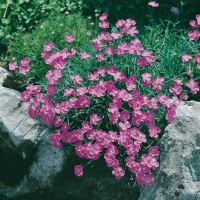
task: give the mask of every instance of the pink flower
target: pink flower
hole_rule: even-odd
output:
[[[95,56],[97,57],[99,62],[101,62],[105,60],[106,60],[106,58],[104,54],[102,53],[98,54]]]
[[[80,107],[89,107],[90,105],[90,98],[86,96],[79,96],[79,101]]]
[[[170,103],[170,101],[169,97],[163,94],[158,94],[158,100],[163,106],[168,107],[169,107]]]
[[[145,184],[147,186],[155,184],[154,183],[154,179],[153,175],[149,173],[150,174],[145,174],[141,177],[143,184]]]
[[[152,79],[150,78],[153,76],[149,73],[143,73],[142,76],[142,81],[144,86],[146,87],[150,86],[148,85],[152,83]]]
[[[161,153],[160,152],[158,148],[158,146],[151,146],[148,150],[148,154],[152,156],[157,156]]]
[[[193,79],[191,78],[186,84],[186,86],[190,88],[190,92],[193,94],[194,94],[198,93],[196,92],[199,91],[199,89],[198,82],[197,82]]]
[[[36,94],[40,92],[41,91],[41,87],[38,85],[30,84],[26,87],[26,91],[30,94]]]
[[[138,126],[139,127],[143,121],[144,122],[147,118],[147,114],[143,111],[133,111],[132,114],[132,121],[133,125]]]
[[[71,52],[73,53],[71,53],[73,57],[76,53],[76,48],[74,46],[72,49],[71,47]]]
[[[54,69],[56,70],[51,70],[47,71],[46,75],[45,76],[47,77],[49,84],[58,84],[59,82],[59,78],[63,77],[62,76],[62,71],[59,69]]]
[[[64,92],[64,96],[68,96],[67,97],[75,94],[75,92],[73,88],[67,88]]]
[[[46,86],[47,94],[50,96],[52,96],[56,93],[58,88],[55,86],[50,84]]]
[[[70,77],[73,79],[74,85],[78,85],[82,83],[83,79],[80,75],[77,75],[75,74]]]
[[[83,176],[83,167],[80,165],[76,165],[74,168],[74,172],[76,176],[81,177]]]
[[[156,126],[155,125],[155,113],[151,111],[147,111],[147,118],[145,119],[144,120],[146,124],[148,127],[149,128]]]
[[[30,70],[30,67],[27,65],[22,65],[21,67],[20,65],[19,72],[19,73],[23,74],[27,74]]]
[[[182,92],[180,96],[180,99],[183,100],[187,100],[188,98],[188,96],[186,92]]]
[[[112,47],[107,47],[106,49],[106,53],[107,53],[109,57],[113,57],[114,55],[114,48]]]
[[[82,58],[83,59],[90,60],[91,59],[91,55],[86,53],[87,52],[80,52],[80,54]]]
[[[146,167],[151,168],[155,170],[159,165],[159,164],[156,159],[157,158],[155,158],[150,155],[143,154],[141,159],[140,162],[143,166],[148,166]]]
[[[67,122],[63,122],[62,124],[61,122],[61,131],[65,132],[68,131],[68,130],[70,127],[68,123]]]
[[[153,55],[148,55],[150,56],[141,57],[137,59],[137,63],[140,67],[144,67],[150,65],[152,65],[155,61],[155,59]]]
[[[122,20],[118,20],[116,24],[116,27],[120,28],[126,23],[125,20],[121,19]]]
[[[155,97],[151,98],[151,100],[149,102],[148,106],[154,110],[158,109],[158,105],[157,102],[158,102],[157,98],[153,98]]]
[[[40,113],[40,109],[37,104],[33,103],[32,102],[29,106],[28,111],[29,116],[32,118],[36,118]]]
[[[97,73],[92,74],[91,71],[88,75],[88,80],[92,81],[96,80],[94,81],[98,81],[99,79],[99,74]]]
[[[124,42],[123,42],[121,43],[120,43],[116,49],[116,53],[119,55],[122,55],[130,53],[129,52],[129,47],[128,43]]]
[[[78,96],[82,96],[86,94],[88,92],[87,87],[83,86],[85,87],[80,87],[76,89],[76,95]]]
[[[160,128],[156,126],[153,126],[149,128],[150,137],[155,138],[159,137],[158,136],[157,133],[158,135],[161,131],[161,129]]]
[[[160,91],[161,90],[163,85],[165,84],[165,80],[164,77],[162,77],[158,76],[156,79],[152,80],[152,88],[155,90]]]
[[[190,60],[191,58],[192,60],[192,56],[191,56],[187,54],[182,54],[182,62],[186,62]]]
[[[74,35],[68,34],[67,34],[65,38],[65,41],[69,43],[71,43],[75,40],[73,36]]]
[[[197,21],[193,20],[191,20],[189,24],[193,27],[196,28],[198,28],[199,24],[198,25]]]
[[[9,65],[9,69],[10,71],[14,70],[18,68],[17,62],[10,62]]]
[[[175,120],[176,114],[176,106],[171,106],[167,108],[166,119],[169,123],[173,122]]]
[[[46,58],[50,56],[49,52],[45,51],[41,53],[41,57],[44,58]]]
[[[90,115],[90,124],[97,125],[98,123],[101,119],[101,117],[94,113]]]
[[[99,21],[99,27],[102,28],[106,29],[109,28],[109,23],[105,21],[101,21],[100,23]]]
[[[104,31],[100,32],[100,36],[99,34],[98,39],[104,42],[104,43],[108,43],[106,42],[111,43],[113,39],[112,38],[109,32],[102,32]]]
[[[105,77],[106,73],[106,68],[104,67],[100,67],[99,69],[98,67],[97,74],[99,74],[101,76]]]
[[[62,122],[62,118],[60,116],[56,116],[54,120],[54,126],[57,127],[61,127]]]
[[[26,58],[28,57],[24,58],[21,60],[21,64],[24,65],[28,65],[30,61],[30,58]]]
[[[118,166],[116,167],[112,170],[112,174],[115,175],[116,179],[118,179],[118,180],[122,178],[125,174],[125,171],[121,168],[123,167]]]
[[[200,65],[200,54],[197,54],[194,58],[194,59],[197,63],[197,65]]]
[[[120,119],[124,122],[125,122],[130,119],[130,115],[128,111],[125,110],[121,112],[120,115]]]
[[[23,102],[30,102],[31,96],[30,92],[29,94],[28,91],[24,91],[23,93],[22,91],[21,98]]]
[[[200,14],[196,15],[196,19],[199,26],[200,24]]]
[[[110,121],[114,124],[118,124],[117,123],[119,119],[119,114],[117,113],[112,113],[114,114],[110,114],[109,117]]]
[[[136,30],[136,27],[131,27],[127,29],[126,32],[128,34],[132,36],[133,38],[138,32],[138,30]]]
[[[56,142],[60,140],[62,137],[60,133],[60,130],[57,131],[57,132],[50,134],[50,139],[52,142]]]
[[[115,81],[123,82],[126,78],[125,74],[122,72],[117,71],[116,73],[113,73],[112,77],[113,76]]]
[[[179,9],[176,7],[171,7],[170,11],[174,14],[177,15],[179,14]]]
[[[183,85],[182,81],[178,78],[173,78],[173,81],[178,84],[181,85]]]
[[[153,7],[159,7],[159,3],[156,3],[155,1],[151,1],[147,4]]]
[[[194,31],[190,31],[189,30],[188,35],[190,39],[190,40],[194,40],[197,41],[198,40],[200,36],[200,32],[197,30],[192,30]]]
[[[172,94],[173,93],[174,96],[176,96],[180,94],[182,90],[182,89],[181,85],[180,85],[176,83],[174,85],[169,88],[169,90]]]
[[[108,13],[103,13],[99,18],[99,20],[103,21],[107,19],[108,15]]]
[[[122,34],[121,33],[113,32],[111,34],[112,38],[116,40],[117,39],[121,38],[122,36]]]
[[[102,45],[100,40],[96,38],[96,39],[91,40],[93,41],[93,49],[96,51],[101,51],[103,49],[103,45]]]
[[[51,51],[55,46],[53,42],[48,42],[44,44],[44,51],[47,52]]]

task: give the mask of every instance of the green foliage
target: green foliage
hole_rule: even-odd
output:
[[[140,33],[140,38],[143,44],[145,44],[145,48],[153,51],[156,58],[156,62],[154,66],[156,69],[157,73],[165,77],[169,77],[173,78],[177,77],[182,79],[185,82],[189,81],[190,77],[187,73],[187,67],[190,66],[192,70],[194,80],[197,81],[200,87],[200,73],[199,66],[197,66],[193,58],[189,62],[183,63],[182,60],[182,54],[188,54],[193,57],[199,53],[200,44],[196,42],[190,40],[188,36],[188,29],[178,29],[178,23],[174,24],[170,21],[165,22],[165,23],[161,21],[159,25],[154,23],[149,26],[144,28]],[[183,90],[188,92],[189,100],[193,100],[200,101],[200,92],[194,95],[190,93],[188,87],[183,86]]]
[[[17,35],[15,38],[11,39],[8,48],[8,55],[6,59],[8,61],[12,60],[20,62],[21,58],[28,57],[36,63],[30,67],[34,71],[28,76],[23,76],[19,74],[17,75],[23,78],[25,82],[31,78],[32,81],[37,81],[37,79],[43,77],[47,70],[46,65],[44,61],[41,57],[41,53],[43,50],[43,44],[50,41],[54,42],[58,49],[62,49],[66,47],[69,49],[73,47],[72,45],[65,42],[65,35],[68,33],[72,34],[75,38],[75,42],[73,43],[76,47],[80,47],[87,44],[91,41],[91,37],[95,36],[98,29],[97,25],[91,26],[89,20],[84,18],[80,13],[75,14],[71,14],[66,16],[61,14],[53,15],[49,17],[40,24],[37,25],[35,29],[31,33],[27,33],[22,35]],[[87,33],[91,33],[91,36],[88,36]],[[37,73],[38,77],[35,77]]]
[[[44,19],[50,15],[55,15],[55,12],[68,14],[70,12],[75,12],[82,9],[82,0],[63,0],[59,1],[53,0],[7,0],[6,2],[0,5],[0,19],[1,17],[0,26],[0,43],[7,44],[8,40],[11,36],[15,37],[15,36],[20,34],[20,32],[23,32],[32,30],[39,20]]]

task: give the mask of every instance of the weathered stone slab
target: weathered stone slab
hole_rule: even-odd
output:
[[[156,171],[156,182],[153,186],[149,187],[140,187],[141,193],[139,200],[199,200],[200,198],[200,102],[191,101],[189,102],[182,102],[177,111],[177,117],[175,121],[167,126],[165,133],[162,138],[159,144],[161,153],[160,158],[160,167]]]

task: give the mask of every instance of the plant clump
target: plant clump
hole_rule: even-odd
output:
[[[56,49],[55,44],[51,41],[45,42],[41,56],[45,62],[47,69],[45,76],[36,83],[29,84],[21,95],[22,100],[29,103],[28,113],[30,117],[38,119],[43,123],[53,128],[54,132],[50,135],[50,139],[56,148],[60,148],[67,144],[73,146],[75,152],[78,157],[92,161],[103,159],[111,170],[116,179],[121,179],[127,172],[138,184],[153,185],[155,180],[153,175],[153,171],[158,168],[159,164],[158,158],[160,153],[157,144],[161,136],[166,124],[174,121],[176,117],[176,110],[182,100],[187,100],[189,93],[196,94],[199,90],[198,82],[193,79],[192,67],[187,72],[187,79],[180,73],[183,69],[175,70],[175,68],[170,70],[165,69],[161,66],[157,67],[159,61],[154,53],[154,49],[146,49],[141,40],[137,37],[138,31],[136,25],[136,21],[132,19],[118,20],[115,26],[110,26],[107,13],[103,13],[99,18],[99,26],[102,30],[96,38],[92,39],[92,45],[88,45],[80,48],[70,47],[77,40],[70,32],[66,34],[65,41],[69,47],[61,50]],[[26,75],[31,71],[30,63],[33,62],[27,57],[22,59],[19,67],[17,62],[12,62],[8,65],[10,70],[15,70],[19,68],[19,73]],[[74,169],[75,174],[80,177],[84,174],[83,167],[80,162],[80,165],[76,165]],[[190,55],[182,54],[182,60],[183,64],[191,59]],[[155,1],[151,6],[156,7]],[[199,64],[197,56],[195,61]]]

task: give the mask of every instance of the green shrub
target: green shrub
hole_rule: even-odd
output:
[[[104,160],[112,173],[118,180],[124,177],[134,179],[137,184],[148,186],[154,184],[153,172],[159,165],[157,160],[160,153],[156,145],[163,134],[167,124],[173,122],[176,116],[176,109],[180,104],[182,100],[187,100],[187,93],[197,94],[199,87],[191,73],[185,72],[185,68],[190,64],[192,72],[196,64],[200,64],[200,59],[196,60],[191,58],[197,54],[199,45],[189,40],[186,30],[177,30],[177,24],[168,21],[159,25],[154,22],[149,26],[138,32],[135,21],[131,19],[117,21],[115,28],[107,23],[107,13],[102,13],[99,25],[103,30],[92,41],[92,45],[84,41],[84,46],[77,47],[72,35],[66,34],[67,48],[78,47],[76,52],[55,47],[56,40],[49,43],[44,42],[44,52],[41,48],[46,65],[46,76],[38,71],[33,85],[29,84],[21,95],[22,101],[29,103],[28,113],[30,117],[38,119],[42,123],[51,127],[53,133],[49,136],[56,148],[67,147],[72,147],[77,156],[81,158],[79,163],[74,168],[75,174],[80,177],[84,174],[83,169],[87,164],[91,164],[95,160]],[[20,73],[33,76],[39,66],[34,57],[27,58],[9,63],[9,70],[19,70]],[[183,58],[183,54],[191,54],[190,60]],[[62,34],[59,39],[62,40]]]
[[[74,12],[82,9],[82,0],[62,0],[58,1],[54,0],[7,0],[6,2],[0,5],[0,19],[1,17],[0,26],[0,43],[7,44],[8,42],[9,37],[13,36],[13,37],[23,32],[32,30],[39,20],[44,19],[50,15],[54,15],[55,12],[62,13],[70,12]]]

